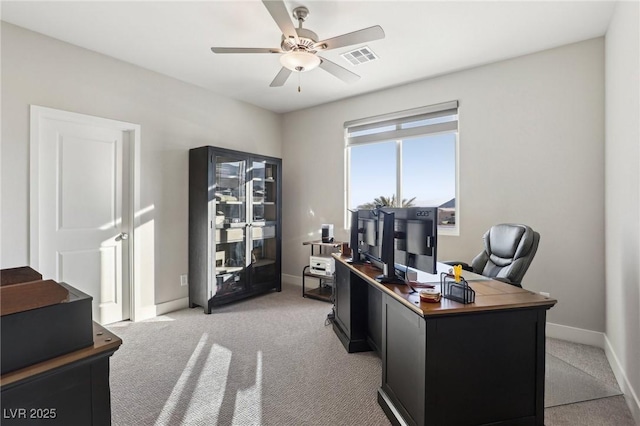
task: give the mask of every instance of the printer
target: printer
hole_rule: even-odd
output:
[[[311,255],[310,258],[310,271],[312,274],[326,276],[333,276],[335,269],[335,262],[334,258],[329,255]]]

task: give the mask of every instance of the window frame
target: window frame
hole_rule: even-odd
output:
[[[402,197],[402,157],[403,141],[421,137],[437,136],[443,134],[453,134],[455,138],[455,219],[455,227],[448,227],[438,226],[438,235],[460,236],[460,189],[459,176],[460,172],[459,161],[460,119],[458,101],[451,102],[394,113],[344,123],[344,139],[345,143],[344,168],[345,173],[344,178],[344,226],[347,231],[350,227],[349,215],[351,188],[351,148],[361,146],[382,143],[394,142],[396,146],[396,195],[401,201]],[[403,132],[402,124],[409,122],[414,122],[424,115],[433,117],[454,115],[449,111],[455,108],[455,129],[448,122],[428,125],[423,130],[431,130],[424,132]],[[394,131],[374,133],[371,138],[367,138],[368,135],[361,136],[359,141],[350,143],[350,128],[357,127],[373,128],[387,126],[390,122],[395,122],[395,130],[406,137],[394,138],[384,138],[384,134],[390,134]]]

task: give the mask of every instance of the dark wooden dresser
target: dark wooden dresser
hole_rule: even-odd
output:
[[[42,280],[42,276],[31,268],[24,267],[1,270],[0,314],[2,369],[0,385],[2,412],[1,425],[111,425],[111,412],[109,378],[109,358],[122,344],[121,339],[92,320],[91,307],[92,298],[69,285],[51,280]]]

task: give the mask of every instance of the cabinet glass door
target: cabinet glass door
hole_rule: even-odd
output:
[[[251,171],[251,183],[252,201],[250,206],[251,226],[251,251],[252,285],[258,287],[273,284],[278,274],[277,265],[277,229],[278,223],[277,192],[278,165],[265,161],[253,160]]]
[[[214,234],[211,239],[215,244],[215,262],[214,267],[215,283],[211,293],[216,297],[222,297],[246,290],[247,277],[246,273],[247,257],[248,202],[247,197],[247,161],[222,155],[216,155],[214,164],[215,172],[215,219]]]

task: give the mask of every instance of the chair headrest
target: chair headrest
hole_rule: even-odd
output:
[[[531,228],[525,225],[517,224],[498,224],[489,229],[484,236],[484,242],[485,250],[495,264],[499,266],[505,266],[517,259],[528,255],[534,244],[535,233]]]

